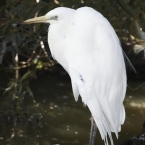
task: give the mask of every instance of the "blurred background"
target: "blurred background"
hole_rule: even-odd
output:
[[[144,130],[142,125],[145,120],[145,50],[145,0],[1,0],[0,3],[0,129],[0,144],[3,145],[81,145],[87,145],[89,140],[90,124],[90,113],[87,107],[84,106],[80,97],[78,102],[75,102],[72,92],[70,79],[65,71],[57,62],[52,59],[47,41],[48,24],[17,25],[18,23],[27,19],[43,15],[54,8],[62,6],[76,9],[85,6],[92,7],[104,15],[110,22],[114,28],[120,40],[123,49],[137,71],[137,74],[130,70],[127,63],[128,87],[126,97],[124,103],[127,116],[118,140],[114,137],[115,144],[122,144],[126,139],[143,134]],[[101,140],[99,133],[97,133],[96,144],[104,144]]]

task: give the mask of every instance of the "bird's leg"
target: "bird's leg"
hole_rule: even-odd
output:
[[[89,145],[94,145],[96,135],[97,129],[97,127],[93,118],[92,116],[91,118],[91,124],[90,137]]]

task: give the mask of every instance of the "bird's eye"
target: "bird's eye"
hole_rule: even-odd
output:
[[[54,15],[55,19],[59,19],[58,18],[57,14],[55,17]]]

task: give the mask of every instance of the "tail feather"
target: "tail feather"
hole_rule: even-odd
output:
[[[125,114],[124,108],[122,104],[120,105],[122,106],[117,108],[121,108],[121,109],[118,115],[117,115],[113,116],[112,117],[111,111],[111,107],[109,107],[108,103],[104,101],[103,100],[103,104],[100,104],[98,99],[97,101],[97,97],[93,97],[88,101],[87,105],[90,111],[91,112],[97,126],[101,136],[102,140],[104,140],[105,145],[108,145],[108,139],[107,137],[109,136],[111,144],[112,145],[114,145],[111,132],[113,132],[115,133],[117,138],[118,138],[118,132],[120,131],[120,127],[123,122],[124,122]],[[119,118],[116,121],[116,116]],[[118,110],[115,112],[118,113]],[[108,113],[105,113],[106,112]]]
[[[95,104],[93,99],[91,99],[87,104],[87,105],[90,110],[90,112],[91,112],[97,126],[101,136],[102,140],[104,140],[105,145],[108,145],[107,133],[109,135],[111,143],[111,145],[114,145],[113,142],[112,138],[110,124],[108,120],[107,122],[107,119],[102,111],[100,107],[97,106],[99,106],[97,102],[97,104]],[[101,111],[101,115],[100,113]],[[97,115],[98,114],[100,115]]]

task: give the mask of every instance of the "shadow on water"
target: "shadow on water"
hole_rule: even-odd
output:
[[[1,111],[6,112],[3,114],[0,113],[0,145],[74,145],[87,145],[89,140],[90,124],[90,113],[87,107],[83,106],[81,99],[76,103],[73,96],[70,81],[68,77],[61,75],[42,75],[35,80],[30,81],[30,86],[34,93],[35,99],[37,103],[33,103],[32,98],[28,97],[25,98],[25,105],[24,107],[26,111],[20,115],[16,118],[10,117],[13,113],[11,111],[9,116],[9,111],[4,110],[11,110],[10,102],[10,98],[1,95],[0,108]],[[140,134],[142,129],[142,125],[145,120],[145,85],[140,88],[134,91],[128,89],[126,97],[124,102],[127,116],[124,125],[122,126],[122,130],[119,134],[119,139],[117,140],[113,134],[115,144],[121,144],[125,140],[133,136]],[[99,134],[97,134],[96,144],[103,144]],[[128,82],[133,87],[137,86],[144,81],[140,82]]]

